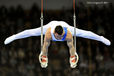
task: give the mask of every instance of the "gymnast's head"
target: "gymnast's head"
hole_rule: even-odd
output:
[[[64,33],[63,27],[60,25],[59,25],[55,27],[55,29],[54,33],[56,37],[57,38],[61,39],[63,37]]]

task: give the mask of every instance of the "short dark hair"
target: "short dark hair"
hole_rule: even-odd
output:
[[[55,27],[55,33],[59,33],[57,34],[62,35],[63,31],[63,27],[59,25]]]

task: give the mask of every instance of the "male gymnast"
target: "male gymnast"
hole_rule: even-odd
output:
[[[78,60],[78,56],[76,52],[76,49],[73,44],[73,36],[75,36],[74,33],[75,35],[74,31],[77,30],[76,31],[76,37],[81,37],[90,39],[99,41],[105,44],[105,45],[109,45],[107,46],[111,45],[111,42],[107,39],[102,36],[100,36],[90,31],[88,31],[80,29],[70,26],[70,25],[63,21],[52,21],[47,24],[43,26],[43,35],[45,35],[44,40],[44,42],[43,47],[39,56],[39,60],[41,64],[42,69],[43,68],[46,68],[48,65],[48,58],[47,54],[49,45],[50,45],[50,41],[52,40],[53,41],[67,41],[67,44],[69,48],[70,57],[69,62],[70,60],[70,66],[71,68],[75,68],[77,65]],[[8,44],[13,41],[19,39],[25,38],[33,36],[41,36],[41,27],[33,29],[31,29],[22,31],[22,32],[15,34],[7,38],[4,42],[4,44]],[[73,29],[75,28],[75,30]]]

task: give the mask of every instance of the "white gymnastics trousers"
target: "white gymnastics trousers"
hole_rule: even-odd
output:
[[[4,42],[4,44],[8,44],[13,41],[19,39],[25,38],[33,36],[41,36],[41,27],[37,27],[39,28],[25,30],[19,33],[13,35],[7,38],[6,39]],[[76,37],[80,37],[89,39],[96,40],[102,42],[107,45],[110,45],[112,43],[110,41],[102,36],[100,36],[90,31],[83,30],[81,29],[75,28],[76,30]],[[47,29],[51,27],[51,29],[53,29],[58,25],[62,25],[60,26],[67,27],[69,29],[73,36],[75,36],[74,33],[74,27],[70,26],[70,25],[63,21],[52,21],[47,24],[43,26],[43,35],[45,35]]]

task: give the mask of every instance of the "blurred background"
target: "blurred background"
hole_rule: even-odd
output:
[[[107,38],[111,41],[112,45],[111,46],[107,46],[100,42],[99,42],[92,40],[81,38],[77,38],[77,52],[79,56],[79,61],[78,65],[75,69],[71,69],[70,67],[69,60],[69,50],[67,45],[66,42],[51,42],[51,44],[49,48],[48,56],[49,60],[49,64],[47,68],[46,69],[42,69],[39,62],[38,57],[40,53],[40,37],[31,37],[14,41],[8,45],[4,45],[4,40],[8,37],[12,35],[20,32],[27,29],[31,29],[35,28],[40,27],[41,5],[41,1],[39,0],[0,0],[0,52],[0,76],[114,76],[114,46],[113,41],[114,43],[114,34],[113,36],[114,30],[113,26],[114,18],[114,0],[104,0],[106,1],[100,0],[76,0],[76,8],[77,24],[77,28],[78,28],[91,31],[99,35],[101,35]],[[59,20],[65,21],[72,26],[73,26],[73,7],[72,2],[74,1],[68,0],[44,0],[44,24],[46,24],[51,21],[54,20]]]

